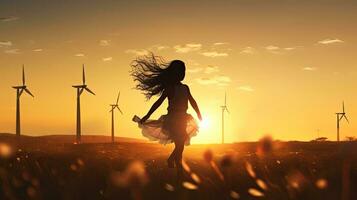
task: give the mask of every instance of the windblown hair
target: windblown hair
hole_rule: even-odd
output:
[[[161,95],[165,88],[171,85],[183,80],[185,75],[185,63],[179,60],[175,60],[169,63],[165,61],[161,56],[155,56],[152,52],[150,54],[137,58],[132,62],[131,66],[132,68],[131,75],[134,79],[134,81],[138,82],[135,88],[142,91],[148,100],[153,96],[157,95]]]

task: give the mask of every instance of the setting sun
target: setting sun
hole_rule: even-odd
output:
[[[209,129],[211,126],[210,120],[207,116],[206,118],[203,118],[201,122],[200,120],[199,126],[200,130],[205,131],[205,130],[209,130]]]
[[[221,120],[215,116],[219,116],[219,113],[211,112],[207,113],[205,113],[202,118],[202,121],[199,122],[199,132],[197,136],[192,138],[192,143],[196,144],[209,143],[216,143],[220,141],[221,133]]]

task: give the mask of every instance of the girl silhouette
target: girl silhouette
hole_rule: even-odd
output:
[[[151,54],[151,55],[138,58],[133,61],[131,74],[137,83],[136,88],[137,89],[143,92],[147,99],[157,95],[161,96],[153,105],[146,115],[141,119],[135,115],[133,120],[139,123],[143,135],[151,140],[155,140],[163,144],[174,142],[175,148],[167,160],[168,166],[172,169],[175,165],[179,173],[182,174],[182,154],[184,149],[184,145],[189,145],[191,137],[195,136],[198,131],[198,124],[191,115],[186,112],[188,108],[188,101],[196,112],[199,120],[202,120],[201,113],[195,100],[191,95],[189,87],[181,82],[184,80],[185,74],[185,62],[178,60],[174,60],[169,63],[164,62],[162,58]],[[166,115],[162,115],[158,120],[148,120],[153,112],[161,105],[166,98],[168,98],[168,112]]]

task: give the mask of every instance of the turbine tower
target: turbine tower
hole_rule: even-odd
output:
[[[111,128],[111,135],[112,143],[114,143],[114,113],[116,108],[118,109],[121,114],[123,114],[123,113],[119,107],[118,104],[120,96],[120,92],[119,91],[116,102],[115,104],[110,104],[111,108],[110,112],[112,113]]]
[[[81,118],[80,101],[80,97],[84,90],[85,90],[90,93],[94,95],[96,94],[93,92],[87,87],[85,77],[85,70],[84,65],[83,63],[82,76],[82,85],[73,85],[72,87],[77,89],[77,110],[76,127],[76,142],[79,143],[81,142]]]
[[[224,105],[221,106],[222,112],[222,144],[224,144],[224,116],[225,110],[228,114],[229,112],[227,107],[226,98],[226,92],[225,94]]]
[[[342,104],[343,109],[342,112],[336,113],[334,114],[336,114],[337,124],[337,140],[339,143],[340,139],[340,121],[344,118],[349,124],[349,121],[346,115],[345,110],[344,101]]]
[[[20,98],[22,94],[24,91],[30,95],[30,96],[34,97],[34,96],[27,87],[25,81],[25,73],[24,66],[23,64],[22,73],[22,85],[20,86],[13,86],[14,89],[16,89],[16,136],[20,136],[21,134],[20,116]]]

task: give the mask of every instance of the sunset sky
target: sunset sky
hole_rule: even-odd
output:
[[[184,83],[188,84],[202,111],[203,117],[210,124],[193,139],[194,143],[220,142],[221,107],[226,92],[230,114],[226,114],[226,142],[253,141],[268,133],[276,139],[287,140],[310,140],[318,136],[325,136],[332,140],[336,139],[336,112],[340,111],[344,99],[350,124],[343,121],[341,125],[341,138],[357,135],[357,2],[345,0],[253,0],[219,1],[166,1],[162,0],[148,1],[143,0],[123,1],[106,0],[88,1],[81,0],[71,1],[39,1],[0,0],[0,132],[15,133],[15,90],[10,87],[21,83],[21,66],[25,64],[27,83],[35,98],[25,95],[21,97],[22,133],[30,135],[75,134],[76,92],[72,85],[81,83],[81,65],[86,64],[87,84],[98,95],[82,94],[82,134],[110,135],[110,104],[115,102],[117,92],[122,91],[119,105],[125,115],[116,114],[116,136],[143,138],[137,125],[130,120],[135,115],[144,116],[157,97],[146,102],[144,95],[133,89],[135,85],[129,74],[131,60],[150,51],[168,60],[181,59],[186,63],[187,73]],[[166,102],[152,117],[157,118],[166,112]],[[191,108],[189,112],[197,117]]]

